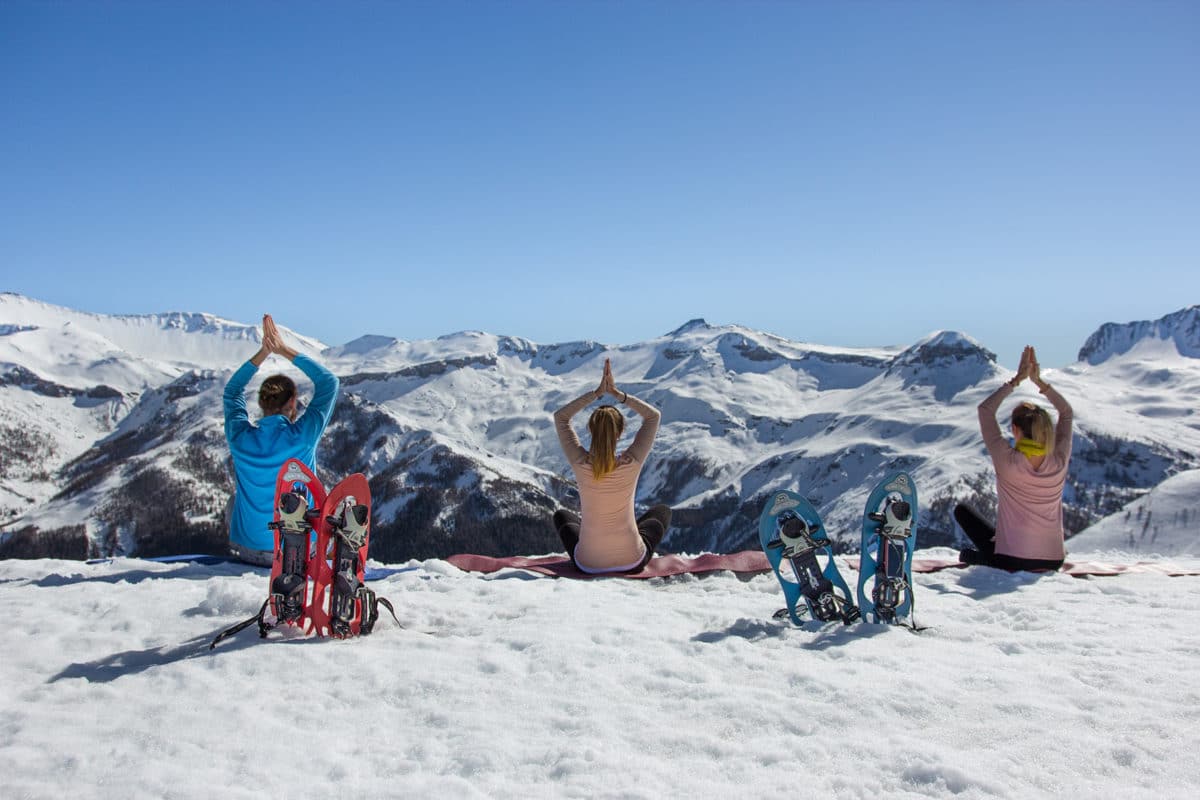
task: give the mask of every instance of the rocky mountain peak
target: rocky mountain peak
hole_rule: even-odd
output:
[[[1172,342],[1179,355],[1190,358],[1200,358],[1200,305],[1194,305],[1152,321],[1138,321],[1127,323],[1106,323],[1089,337],[1079,352],[1078,360],[1094,366],[1127,353],[1143,342]]]
[[[695,318],[688,321],[676,329],[667,334],[668,337],[676,337],[699,331],[705,331],[713,328],[704,318]]]
[[[908,366],[944,367],[948,365],[980,362],[991,364],[996,363],[996,355],[971,337],[963,333],[955,331],[936,331],[908,348],[895,357],[894,364]]]
[[[886,374],[902,376],[906,388],[916,385],[933,386],[935,399],[945,402],[964,389],[977,383],[995,369],[996,356],[968,335],[954,331],[936,331],[898,354]]]
[[[361,356],[376,351],[391,347],[399,343],[398,339],[394,337],[368,334],[359,337],[342,345],[327,349],[324,354],[335,357],[348,356]]]

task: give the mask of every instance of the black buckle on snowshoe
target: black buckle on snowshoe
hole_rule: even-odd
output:
[[[825,592],[816,598],[813,604],[814,615],[822,621],[831,621],[840,617],[835,596],[830,592]]]
[[[908,539],[911,535],[912,528],[911,523],[912,516],[910,504],[905,501],[888,502],[883,512],[873,512],[867,515],[871,521],[878,523],[875,530],[877,535],[890,541],[900,541]]]
[[[342,514],[326,516],[326,521],[341,541],[356,549],[360,548],[366,540],[369,527],[370,508],[363,504],[352,505],[348,504],[342,508]]]
[[[353,635],[352,624],[355,614],[355,607],[359,597],[360,587],[358,591],[346,594],[341,597],[334,596],[331,601],[330,631],[335,638],[345,638]]]
[[[820,524],[815,525],[800,517],[792,516],[779,523],[777,537],[769,542],[768,546],[774,548],[781,548],[783,557],[788,558],[795,558],[804,556],[824,546],[824,542],[818,542],[815,537],[820,530]]]
[[[303,601],[295,594],[286,596],[273,593],[272,598],[275,602],[276,615],[277,621],[287,623],[294,622],[302,618],[303,614]]]
[[[907,583],[901,578],[888,578],[877,581],[872,593],[876,609],[890,617],[901,602],[907,590]]]
[[[360,635],[365,636],[371,633],[378,618],[378,604],[376,594],[372,591],[364,586],[359,588],[358,597],[361,603],[362,617],[360,624]]]

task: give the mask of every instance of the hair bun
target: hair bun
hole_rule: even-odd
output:
[[[258,394],[258,403],[263,412],[268,415],[279,413],[282,409],[296,394],[296,386],[292,379],[284,375],[272,375],[263,381]]]

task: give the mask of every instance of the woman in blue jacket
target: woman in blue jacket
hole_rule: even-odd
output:
[[[225,434],[233,457],[236,484],[230,524],[230,546],[234,556],[249,563],[270,567],[274,550],[274,534],[267,526],[273,519],[277,473],[284,462],[292,458],[299,460],[315,472],[317,444],[331,417],[339,387],[338,378],[311,359],[286,346],[270,315],[264,315],[262,341],[259,351],[234,373],[224,391]],[[256,425],[250,422],[244,395],[247,384],[268,356],[274,353],[288,359],[314,383],[312,403],[304,411],[299,403],[295,383],[285,375],[272,375],[264,380],[258,392],[258,403],[264,418]]]

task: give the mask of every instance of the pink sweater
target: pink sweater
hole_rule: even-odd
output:
[[[1053,453],[1035,470],[1027,457],[1009,445],[997,422],[997,412],[1000,405],[1014,390],[1007,382],[981,403],[978,408],[981,431],[996,472],[998,497],[995,542],[996,553],[1028,559],[1059,560],[1065,557],[1062,506],[1062,497],[1071,453],[1073,413],[1071,407],[1057,391],[1049,386],[1042,392],[1058,412]]]
[[[581,512],[580,538],[574,554],[577,564],[589,571],[602,571],[635,567],[645,555],[645,544],[638,533],[634,508],[634,498],[638,479],[659,427],[660,411],[628,394],[626,404],[644,418],[631,446],[619,456],[616,469],[599,480],[594,477],[589,452],[583,448],[571,424],[571,418],[599,396],[594,392],[588,392],[569,403],[554,414],[556,428],[563,451],[575,474],[580,496]]]

